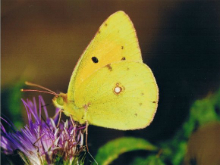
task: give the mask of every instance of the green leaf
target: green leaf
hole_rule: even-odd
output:
[[[124,138],[119,138],[109,142],[103,146],[99,149],[97,154],[95,158],[98,163],[102,165],[107,165],[109,164],[119,156],[119,155],[124,153],[127,152],[138,150],[143,150],[154,151],[158,148],[147,141],[143,139],[139,138],[127,137],[122,137]]]
[[[161,159],[168,161],[175,165],[178,165],[182,163],[185,155],[187,151],[187,148],[188,140],[195,129],[211,122],[216,121],[220,121],[220,88],[217,92],[206,97],[205,98],[196,100],[192,105],[190,109],[189,117],[187,119],[183,124],[182,128],[179,129],[173,137],[172,139],[163,142],[159,144],[160,148],[162,148],[163,151],[161,155]]]
[[[17,151],[19,155],[22,159],[24,161],[25,165],[29,165],[30,163],[30,162],[27,156],[21,151]]]
[[[199,126],[206,124],[212,121],[219,121],[220,119],[220,117],[218,113],[216,113],[215,108],[217,108],[219,106],[220,94],[220,90],[215,94],[211,95],[203,99],[195,101],[190,110],[190,114],[192,118],[193,118],[198,122]]]
[[[150,156],[146,157],[148,158],[142,158],[138,157],[129,165],[165,165],[165,163],[156,155],[152,155]]]
[[[21,99],[23,95],[23,94],[21,91],[21,90],[24,86],[24,82],[22,81],[17,81],[16,83],[10,84],[9,85],[2,88],[2,111],[3,117],[4,119],[4,115],[8,117],[18,129],[22,128],[22,127],[24,124],[22,120],[22,113],[23,105]]]

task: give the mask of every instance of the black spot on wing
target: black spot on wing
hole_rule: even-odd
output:
[[[98,63],[99,62],[97,57],[93,57],[91,58],[93,62],[94,63]]]
[[[123,56],[121,60],[126,60],[125,56],[124,58]]]

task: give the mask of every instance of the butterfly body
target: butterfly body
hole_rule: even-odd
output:
[[[131,21],[127,15],[124,12],[120,11],[112,15],[102,24],[94,38],[84,52],[77,64],[71,77],[67,94],[61,94],[53,99],[54,105],[62,109],[63,109],[65,114],[72,117],[72,118],[82,124],[87,122],[90,124],[110,128],[124,130],[144,128],[150,124],[154,117],[157,108],[158,100],[158,88],[152,72],[148,66],[143,63],[137,38],[135,30]]]

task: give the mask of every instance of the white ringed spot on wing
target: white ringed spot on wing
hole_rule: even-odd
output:
[[[116,83],[113,89],[113,92],[117,95],[118,95],[124,91],[125,89],[125,87],[120,83]]]

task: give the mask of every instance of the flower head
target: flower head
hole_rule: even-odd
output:
[[[60,158],[64,161],[68,161],[71,165],[77,158],[78,153],[83,150],[83,132],[85,127],[78,125],[71,120],[61,121],[58,126],[59,114],[59,109],[56,109],[55,117],[50,119],[42,97],[39,95],[39,105],[38,107],[35,98],[32,102],[28,100],[26,101],[22,100],[26,109],[28,118],[28,124],[24,128],[19,131],[14,127],[12,123],[7,122],[3,117],[1,121],[5,121],[9,125],[10,125],[13,131],[12,133],[7,132],[1,123],[1,147],[5,154],[12,154],[16,151],[19,151],[20,155],[26,164],[40,165],[45,163],[52,164]],[[42,114],[42,108],[44,112],[45,118],[43,120]]]

